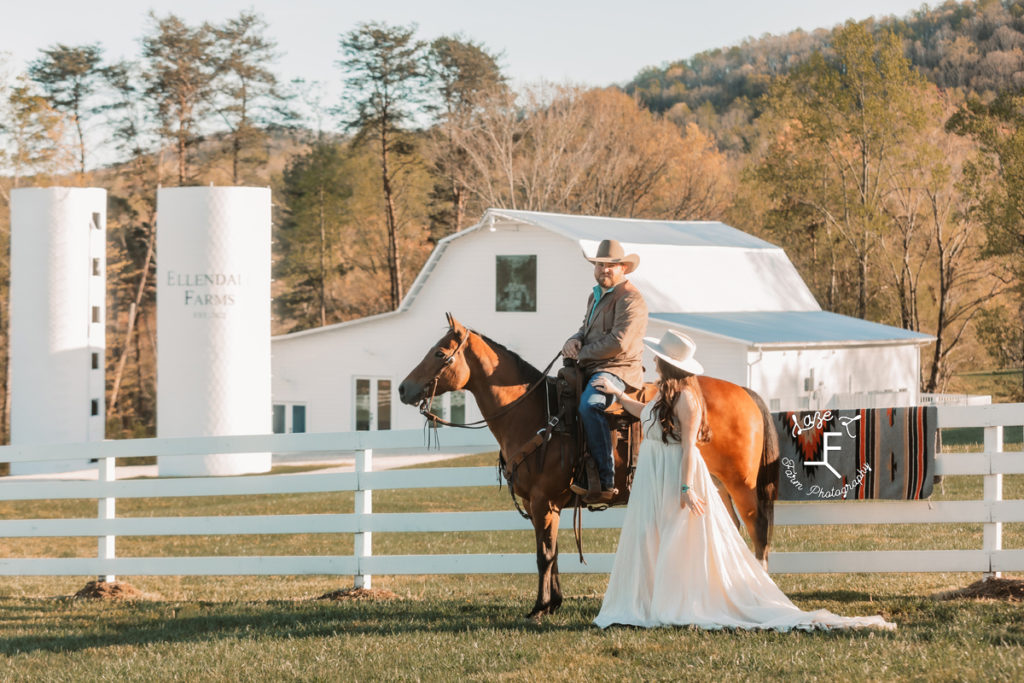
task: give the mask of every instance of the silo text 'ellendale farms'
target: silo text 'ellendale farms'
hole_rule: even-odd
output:
[[[244,187],[177,187],[157,190],[157,436],[174,437],[269,434],[271,430],[270,282],[271,274],[271,209],[269,189]],[[213,454],[159,458],[160,476],[227,475],[270,471],[271,453],[239,454]]]
[[[105,295],[106,190],[95,188],[20,188],[11,191],[10,377],[11,396],[11,443],[17,445],[96,441],[104,439]],[[71,471],[89,467],[88,461],[12,462],[11,474],[33,474]]]

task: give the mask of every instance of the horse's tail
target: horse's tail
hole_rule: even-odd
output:
[[[779,444],[777,430],[769,408],[757,393],[748,388],[747,391],[761,412],[763,424],[763,444],[756,484],[756,492],[758,508],[758,518],[756,524],[759,539],[765,546],[765,559],[771,543],[774,525],[774,503],[778,494],[779,458]]]

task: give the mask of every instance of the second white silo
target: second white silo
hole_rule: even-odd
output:
[[[11,190],[10,319],[11,444],[77,443],[104,439],[105,267],[106,190],[96,188],[49,187]],[[68,471],[90,466],[87,460],[11,463],[11,474],[31,474]]]
[[[271,216],[270,189],[246,187],[181,187],[159,189],[157,202],[157,435],[163,437],[269,434],[271,430],[270,293],[271,265]],[[224,475],[270,471],[271,453],[193,455],[159,458],[159,474],[174,476]]]

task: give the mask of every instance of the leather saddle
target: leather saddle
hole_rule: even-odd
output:
[[[557,431],[573,435],[577,447],[574,455],[571,482],[592,492],[601,490],[596,464],[589,453],[578,414],[579,400],[588,377],[574,362],[567,360],[558,373],[556,384],[558,414]],[[635,469],[642,433],[639,419],[627,412],[620,403],[615,402],[606,409],[615,464],[615,485],[619,492],[609,504],[588,505],[591,510],[602,510],[610,506],[623,505],[627,503]],[[656,387],[651,383],[638,390],[627,390],[627,396],[646,403],[656,393]]]

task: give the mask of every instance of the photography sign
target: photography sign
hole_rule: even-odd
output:
[[[785,412],[773,414],[779,437],[779,500],[804,501],[885,499],[892,500],[913,500],[926,498],[931,495],[934,472],[934,457],[936,450],[936,409],[932,407]]]

